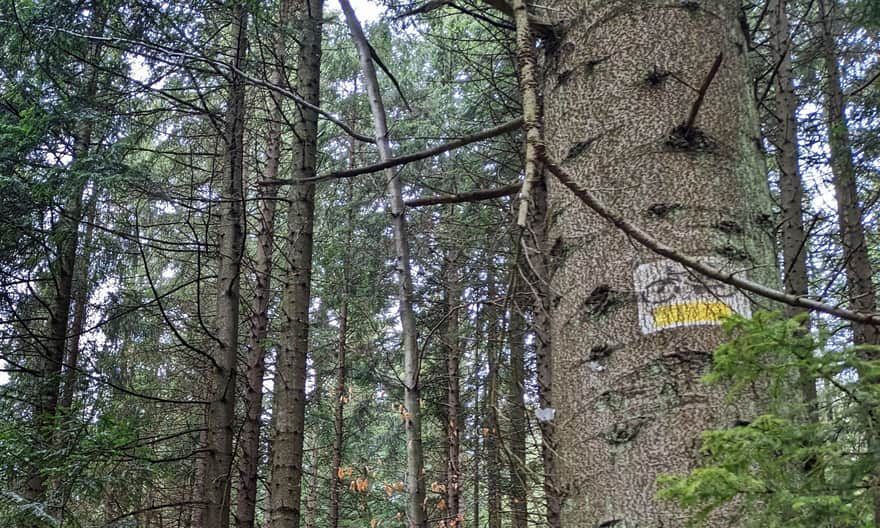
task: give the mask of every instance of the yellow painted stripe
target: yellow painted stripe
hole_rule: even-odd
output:
[[[683,303],[660,306],[653,310],[654,325],[658,329],[680,324],[694,324],[720,321],[724,317],[732,314],[731,308],[722,302],[716,301],[694,301],[696,302]]]

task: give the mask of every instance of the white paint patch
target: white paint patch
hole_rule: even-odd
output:
[[[540,408],[535,410],[535,415],[538,421],[543,422],[551,422],[555,417],[556,411],[557,410],[551,407],[546,408]]]
[[[748,299],[734,287],[700,275],[673,261],[666,259],[640,265],[634,272],[634,283],[638,298],[639,321],[642,333],[649,334],[665,329],[689,326],[708,325],[720,325],[723,318],[736,313],[746,317],[751,317],[751,305]],[[718,259],[706,258],[701,260],[721,270],[731,267]]]

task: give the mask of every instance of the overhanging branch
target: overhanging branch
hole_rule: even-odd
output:
[[[483,201],[512,195],[518,193],[521,187],[521,183],[516,183],[493,189],[485,189],[463,193],[430,196],[406,201],[405,204],[408,207],[417,207],[433,205]]]
[[[610,209],[593,193],[577,184],[567,171],[549,159],[545,154],[543,159],[545,168],[551,173],[581,201],[597,214],[643,246],[655,253],[678,263],[705,276],[771,300],[828,314],[853,322],[875,325],[880,325],[880,314],[853,311],[828,304],[803,296],[789,294],[740,277],[734,273],[722,271],[704,263],[658,240],[641,228],[625,219]]]
[[[390,158],[381,162],[361,167],[333,172],[302,180],[296,180],[290,179],[259,182],[260,185],[281,185],[349,178],[365,174],[373,173],[431,157],[477,142],[504,134],[520,128],[523,122],[522,118],[516,118],[501,125],[461,138],[443,144],[435,147],[414,153]]]

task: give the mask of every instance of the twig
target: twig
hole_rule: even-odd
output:
[[[698,96],[692,107],[684,128],[685,131],[692,131],[699,111],[702,105],[709,87],[711,84],[719,69],[723,58],[723,53],[720,52],[717,56],[708,74],[704,80],[698,92]]]

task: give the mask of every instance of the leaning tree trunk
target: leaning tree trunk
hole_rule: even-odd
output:
[[[241,459],[239,463],[239,487],[237,497],[236,524],[238,528],[253,528],[256,510],[261,424],[263,409],[263,380],[265,373],[266,340],[269,324],[268,313],[271,300],[271,281],[275,235],[275,217],[278,189],[277,185],[259,185],[258,190],[260,199],[254,282],[253,313],[250,318],[245,379],[245,415],[241,433]],[[282,132],[281,125],[283,118],[280,95],[270,92],[270,119],[267,132],[265,182],[273,182],[278,176],[281,152]],[[273,85],[282,85],[286,78],[285,62],[291,0],[282,0],[279,5],[278,30],[274,47],[276,66],[272,73],[271,81]]]
[[[274,390],[274,423],[270,486],[271,493],[269,517],[273,528],[298,528],[301,518],[302,469],[306,398],[307,354],[309,343],[309,309],[311,298],[311,284],[315,190],[314,183],[298,182],[315,176],[317,153],[317,113],[314,109],[319,103],[319,86],[323,0],[298,0],[296,4],[297,35],[299,44],[297,78],[297,91],[314,108],[298,107],[294,130],[296,139],[293,145],[293,183],[289,191],[288,228],[286,244],[287,270],[282,303],[284,340],[276,363]]]
[[[220,197],[216,315],[215,349],[212,365],[212,391],[207,412],[207,442],[204,461],[203,504],[204,511],[201,520],[204,528],[223,528],[229,526],[234,431],[240,301],[240,271],[244,240],[243,174],[244,164],[245,81],[239,72],[244,64],[247,46],[247,11],[243,2],[233,5],[232,20],[235,70],[231,76],[226,114],[224,178],[218,193]]]
[[[409,244],[401,182],[393,169],[385,169],[391,211],[397,275],[399,310],[401,322],[404,359],[404,416],[407,435],[406,449],[407,459],[408,523],[411,528],[427,528],[427,523],[423,452],[421,430],[420,373],[420,353],[417,341],[416,324],[412,300],[413,290]],[[385,110],[380,91],[370,46],[348,0],[339,1],[357,48],[361,66],[364,75],[374,122],[375,136],[381,162],[392,157]]]
[[[704,0],[700,2],[621,2],[609,0],[566,0],[557,2],[558,29],[545,46],[543,88],[546,155],[609,205],[671,246],[759,281],[775,280],[771,211],[746,58],[746,45],[738,22],[739,2],[732,0]],[[565,188],[550,180],[548,212],[552,269],[549,309],[553,355],[552,379],[556,451],[556,487],[564,492],[561,526],[682,527],[687,516],[672,505],[656,501],[655,479],[663,473],[686,473],[699,459],[699,437],[703,430],[729,425],[756,412],[757,402],[740,398],[735,409],[720,389],[708,389],[698,381],[711,363],[711,353],[723,339],[719,318],[732,312],[750,314],[750,301],[733,289],[692,274],[636,244],[605,220],[575,201]],[[710,519],[708,526],[730,526],[728,519]]]

